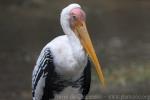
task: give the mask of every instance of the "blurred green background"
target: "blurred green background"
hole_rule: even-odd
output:
[[[150,43],[150,0],[0,0],[0,100],[31,100],[31,74],[35,64],[37,58],[42,48],[50,41],[55,37],[63,34],[59,21],[60,13],[63,8],[69,4],[75,2],[79,3],[83,8],[87,14],[87,26],[97,53],[101,61],[101,62],[107,83],[106,88],[102,88],[99,84],[97,77],[93,69],[91,90],[89,96],[89,100],[125,100],[120,98],[122,96],[128,96],[127,100],[150,100]]]

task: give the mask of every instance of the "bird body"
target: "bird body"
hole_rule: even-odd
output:
[[[56,100],[61,100],[64,95],[69,98],[64,98],[67,100],[82,100],[80,99],[84,97],[80,91],[82,91],[82,84],[79,83],[81,82],[82,80],[84,84],[84,79],[82,79],[83,73],[87,64],[88,59],[87,56],[84,51],[83,48],[78,48],[78,53],[76,53],[76,56],[81,56],[81,58],[78,58],[74,57],[74,53],[72,49],[71,45],[68,39],[67,35],[65,35],[57,37],[46,45],[41,52],[41,53],[38,59],[34,70],[33,73],[33,82],[34,87],[37,79],[38,84],[34,90],[33,91],[36,96],[33,100],[46,100],[44,99],[42,99],[44,93],[43,91],[46,84],[45,85],[46,79],[47,78],[43,76],[47,76],[48,77],[47,73],[51,73],[50,77],[53,78],[52,81],[53,82],[51,86],[51,88],[55,88],[53,89],[55,90],[51,89],[53,92],[49,98]],[[51,71],[46,70],[44,74],[44,70],[47,68],[44,68],[44,64],[46,61],[43,60],[47,60],[50,62],[51,60],[52,66],[46,65],[46,67],[51,67]],[[43,75],[40,76],[41,79],[38,80],[37,78],[39,74],[37,74],[38,70],[41,71],[43,70]],[[49,51],[51,52],[49,56],[53,57],[49,59],[45,58],[45,54],[49,52]],[[71,91],[73,93],[66,94],[64,93],[67,91]],[[75,97],[74,99],[68,95],[72,95]],[[88,78],[90,80],[90,74],[89,72]],[[90,69],[90,64],[88,67],[89,71]],[[43,67],[39,70],[40,67],[39,66]],[[60,90],[58,89],[57,91],[57,88],[61,88]],[[90,85],[87,87],[90,88]],[[89,80],[89,83],[87,84],[90,84],[90,82]],[[49,100],[49,99],[45,99],[47,100]],[[43,65],[41,65],[42,63]],[[84,63],[81,63],[82,62]],[[81,85],[78,85],[79,84]]]
[[[67,35],[61,35],[63,36],[59,36],[54,39],[50,42],[43,48],[42,53],[44,53],[44,50],[48,48],[50,49],[53,57],[53,62],[55,66],[58,66],[56,67],[55,68],[56,72],[57,72],[62,75],[67,77],[63,77],[65,78],[76,79],[77,75],[79,75],[83,72],[84,68],[83,66],[86,66],[87,62],[87,56],[82,46],[80,45],[73,45],[72,42],[70,42]],[[38,60],[37,63],[39,62]]]
[[[97,66],[98,64],[99,66],[97,58],[90,39],[86,29],[85,22],[84,24],[85,18],[85,14],[84,12],[78,4],[71,4],[62,10],[60,20],[62,28],[65,34],[66,35],[59,36],[55,38],[44,47],[41,52],[37,61],[34,69],[32,75],[32,92],[33,100],[85,100],[86,96],[88,93],[90,88],[91,78],[91,68],[89,58],[90,57],[94,63],[95,61]],[[96,66],[98,74],[98,75],[102,75],[100,68]],[[103,76],[100,76],[99,78],[103,80]],[[64,94],[67,90],[68,95]],[[71,97],[69,96],[71,93]]]

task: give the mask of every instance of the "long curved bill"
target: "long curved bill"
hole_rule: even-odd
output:
[[[105,83],[105,82],[101,67],[100,65],[94,49],[89,35],[87,30],[86,25],[84,21],[80,21],[79,23],[78,21],[78,25],[77,23],[74,29],[75,32],[81,42],[81,43],[85,49],[91,59],[95,66],[96,71],[98,75],[99,79],[104,87]]]

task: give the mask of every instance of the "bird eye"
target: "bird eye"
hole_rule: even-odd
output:
[[[72,16],[75,21],[76,19],[78,18],[74,15]]]

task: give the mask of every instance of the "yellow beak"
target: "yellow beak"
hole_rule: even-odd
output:
[[[94,49],[89,35],[87,30],[86,25],[84,21],[79,21],[77,25],[77,22],[74,28],[74,31],[78,37],[81,43],[85,49],[85,50],[91,59],[95,66],[96,71],[98,75],[99,79],[104,87],[105,83],[105,82],[101,67],[100,65]]]

